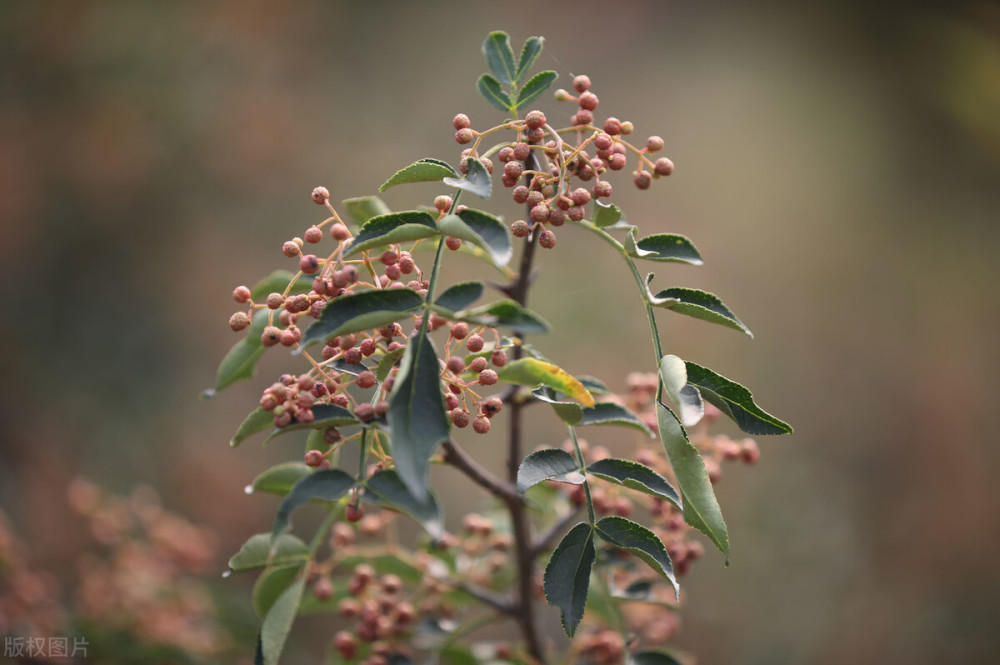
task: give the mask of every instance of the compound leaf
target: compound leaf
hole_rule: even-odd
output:
[[[520,108],[530,103],[547,90],[558,77],[557,73],[550,70],[546,70],[535,75],[525,83],[518,93],[518,97],[516,103],[516,108]]]
[[[497,79],[508,86],[516,79],[516,71],[517,67],[514,60],[514,56],[507,33],[500,31],[495,31],[490,33],[484,42],[482,48],[490,70]]]
[[[503,88],[500,82],[493,76],[489,74],[484,74],[477,80],[477,88],[482,96],[492,105],[502,111],[509,112],[513,106],[509,95]]]
[[[519,83],[535,63],[542,50],[544,42],[544,37],[530,37],[525,42],[521,51],[514,79],[515,84]]]

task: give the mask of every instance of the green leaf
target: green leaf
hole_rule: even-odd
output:
[[[519,83],[534,64],[543,49],[544,37],[530,37],[525,42],[521,51],[514,79],[515,84]]]
[[[364,196],[360,197],[350,198],[343,201],[349,216],[359,225],[363,225],[371,218],[391,214],[391,209],[380,198],[373,196]]]
[[[688,382],[698,388],[705,399],[717,407],[732,419],[744,432],[754,435],[777,435],[790,433],[794,430],[791,426],[763,410],[754,402],[752,393],[745,387],[695,363],[686,362]]]
[[[490,69],[494,76],[506,85],[510,85],[515,79],[516,66],[513,53],[507,33],[500,31],[494,31],[489,34],[483,44],[482,49]]]
[[[506,112],[510,112],[512,108],[511,100],[509,95],[503,88],[501,84],[495,77],[488,74],[484,74],[477,80],[477,88],[482,96],[492,105],[502,111]]]
[[[664,355],[660,362],[660,376],[664,390],[680,412],[680,420],[683,426],[688,427],[696,425],[704,415],[704,403],[700,393],[696,387],[687,382],[687,371],[683,360],[674,355]]]
[[[700,453],[690,442],[681,424],[673,412],[658,399],[657,410],[660,437],[667,457],[670,462],[683,499],[683,512],[686,522],[706,535],[729,560],[729,542],[727,528],[705,467],[704,461]]]
[[[270,310],[262,309],[254,313],[245,338],[235,344],[221,361],[217,371],[214,390],[206,391],[206,396],[211,396],[236,382],[248,379],[254,375],[257,363],[266,349],[261,342],[261,336],[267,324]]]
[[[251,299],[255,301],[261,301],[267,298],[265,297],[273,292],[283,293],[295,275],[289,271],[280,269],[274,271],[269,275],[257,283],[251,290]],[[302,279],[300,278],[292,287],[289,291],[289,295],[296,294],[306,293],[311,290],[311,281]]]
[[[388,376],[391,370],[402,357],[405,352],[405,346],[388,352],[382,357],[377,366],[375,371],[376,377],[379,382],[383,382]]]
[[[512,300],[501,300],[477,308],[453,312],[442,311],[440,313],[449,318],[494,327],[503,327],[515,332],[526,333],[543,333],[549,331],[549,325],[535,313],[521,306]]]
[[[588,472],[603,479],[646,494],[664,499],[682,509],[681,497],[665,478],[652,469],[642,464],[629,460],[606,458],[593,463],[587,468]]]
[[[235,447],[254,434],[267,430],[273,426],[273,415],[260,407],[258,407],[246,417],[230,441],[231,447]]]
[[[633,428],[641,431],[649,437],[653,437],[653,432],[640,418],[621,405],[611,402],[596,403],[594,407],[584,409],[582,420],[576,424],[580,426],[591,425],[619,425]]]
[[[339,469],[321,469],[301,479],[279,505],[272,530],[272,538],[276,539],[291,527],[291,515],[295,510],[311,500],[335,501],[344,495],[356,483],[353,478]]]
[[[583,385],[590,391],[592,395],[606,395],[610,394],[610,391],[605,383],[596,377],[585,375],[579,375],[578,378]]]
[[[348,258],[369,249],[390,244],[410,241],[435,236],[438,232],[434,217],[430,213],[422,211],[405,211],[368,218],[345,251],[344,258]]]
[[[425,329],[421,327],[410,339],[392,390],[388,419],[391,436],[393,455],[398,473],[412,495],[419,500],[424,500],[428,496],[427,483],[429,460],[439,445],[448,439],[449,429],[440,387],[438,358]]]
[[[605,204],[595,199],[594,211],[594,225],[600,228],[612,226],[622,220],[623,214],[620,208],[614,204]]]
[[[666,262],[681,262],[693,265],[702,265],[703,261],[698,251],[692,242],[683,235],[671,234],[656,234],[636,240],[635,235],[635,226],[630,231],[625,242],[626,248],[630,256],[647,260]]]
[[[601,519],[596,525],[596,531],[601,538],[613,546],[627,551],[643,560],[655,571],[671,583],[679,600],[679,586],[674,575],[671,561],[662,540],[649,529],[623,517],[612,516]]]
[[[443,181],[447,185],[468,191],[480,197],[485,199],[490,197],[492,189],[492,183],[490,175],[486,168],[481,161],[473,157],[469,157],[466,162],[468,169],[466,176],[462,178],[444,178]]]
[[[543,589],[549,604],[559,607],[563,626],[568,636],[573,636],[584,614],[590,579],[590,575],[596,554],[592,526],[586,523],[579,523],[565,535],[553,553],[545,569]]]
[[[569,425],[578,425],[583,419],[583,414],[584,408],[577,403],[558,399],[557,393],[550,387],[542,385],[532,391],[532,395],[536,398],[551,405],[559,418]]]
[[[277,665],[286,640],[299,608],[305,588],[306,576],[303,574],[276,599],[264,618],[260,631],[260,649],[264,665]]]
[[[395,185],[419,182],[431,182],[440,181],[446,177],[459,176],[458,172],[448,164],[439,160],[427,158],[416,161],[398,171],[379,187],[379,191],[383,192]]]
[[[682,661],[678,659],[667,651],[659,650],[648,650],[631,655],[630,665],[683,665]]]
[[[300,348],[304,348],[315,342],[342,335],[380,327],[404,318],[423,305],[423,299],[414,290],[407,288],[394,288],[392,289],[373,289],[346,294],[330,300],[318,318],[307,328],[302,337]]]
[[[531,386],[546,385],[576,400],[589,407],[593,407],[595,403],[592,396],[582,383],[564,370],[553,364],[532,358],[522,358],[509,363],[502,367],[498,373],[500,380],[510,383]]]
[[[468,241],[486,251],[496,266],[500,267],[507,265],[513,253],[513,248],[511,234],[507,226],[497,218],[487,213],[472,209],[466,209],[454,214],[449,214],[439,221],[438,226],[441,233]]]
[[[718,297],[713,294],[700,290],[677,287],[673,287],[661,291],[650,297],[650,304],[682,314],[739,330],[753,338],[752,332],[738,319]]]
[[[586,479],[574,457],[565,451],[558,449],[546,449],[534,452],[525,457],[521,463],[517,473],[517,490],[519,494],[524,494],[535,485],[548,479],[574,484],[582,484]]]
[[[652,581],[646,580],[640,580],[630,584],[624,589],[619,590],[613,594],[613,597],[628,600],[645,600],[649,598],[653,587]]]
[[[271,533],[260,533],[252,536],[241,546],[240,550],[229,559],[228,566],[231,571],[237,573],[267,566],[275,568],[301,565],[309,556],[309,549],[305,542],[291,534],[286,534],[280,537],[272,544]]]
[[[286,426],[277,428],[270,433],[263,443],[266,444],[276,437],[285,433],[307,429],[324,429],[328,427],[335,427],[360,424],[357,418],[349,411],[339,406],[331,404],[320,404],[313,407],[314,420],[306,423],[293,422]]]
[[[255,491],[261,491],[283,496],[287,495],[295,484],[312,473],[312,469],[301,461],[290,461],[273,466],[260,474],[252,481],[251,488]]]
[[[366,499],[380,505],[405,513],[421,524],[434,541],[438,541],[443,535],[444,518],[439,502],[433,493],[429,492],[423,500],[416,499],[409,491],[395,470],[383,470],[375,473],[365,483],[367,490]]]
[[[547,90],[558,77],[557,73],[551,70],[547,70],[537,74],[527,81],[518,93],[518,97],[516,103],[516,108],[522,108],[531,102]]]
[[[448,310],[455,311],[465,309],[474,303],[482,296],[485,287],[482,281],[465,281],[453,285],[447,289],[437,297],[435,304]]]
[[[252,594],[252,603],[255,611],[259,617],[264,618],[275,602],[296,580],[303,568],[303,562],[283,566],[267,567],[255,581]]]

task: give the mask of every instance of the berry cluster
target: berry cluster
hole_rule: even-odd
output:
[[[599,98],[591,89],[591,80],[582,74],[574,79],[575,96],[561,89],[556,92],[556,99],[576,101],[580,107],[573,116],[569,127],[557,129],[550,126],[544,113],[538,110],[529,111],[525,117],[481,132],[474,130],[467,115],[458,113],[453,120],[458,144],[474,144],[460,153],[460,171],[467,172],[469,158],[478,158],[490,174],[495,168],[489,156],[494,155],[503,164],[502,185],[513,189],[512,196],[514,202],[528,206],[528,220],[516,220],[510,227],[514,236],[524,238],[539,229],[538,243],[545,248],[555,247],[556,237],[552,227],[562,226],[567,220],[578,222],[585,218],[587,204],[612,197],[612,184],[601,178],[609,171],[620,171],[627,166],[630,152],[638,159],[632,182],[640,189],[648,189],[653,179],[672,174],[675,165],[668,158],[662,157],[654,161],[648,156],[663,149],[664,140],[651,135],[641,149],[623,138],[634,131],[633,123],[610,117],[599,127],[594,124]],[[502,129],[513,129],[516,135],[512,141],[500,143],[480,153],[479,146],[483,138]],[[564,134],[573,136],[573,142],[565,141]]]

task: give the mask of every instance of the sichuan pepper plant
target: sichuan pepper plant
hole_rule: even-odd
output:
[[[253,434],[269,431],[266,441],[298,432],[305,439],[304,453],[259,475],[246,490],[283,496],[271,532],[253,535],[230,561],[231,571],[260,570],[253,601],[261,620],[256,662],[276,663],[297,614],[330,612],[332,649],[343,661],[379,665],[431,655],[444,662],[678,662],[663,647],[678,627],[679,582],[705,549],[692,530],[699,531],[729,559],[728,532],[712,487],[725,460],[756,461],[760,453],[754,440],[710,435],[709,423],[725,414],[749,435],[784,434],[792,428],[757,406],[747,388],[703,366],[664,352],[655,310],[690,316],[751,333],[716,295],[685,287],[655,288],[638,263],[703,263],[691,240],[676,234],[641,235],[613,202],[613,188],[631,183],[642,191],[674,170],[657,135],[635,142],[632,123],[597,114],[600,101],[587,76],[574,77],[572,91],[556,90],[555,98],[575,105],[564,127],[530,106],[558,77],[552,70],[530,75],[544,40],[530,37],[516,58],[505,33],[493,32],[482,45],[489,69],[476,83],[485,100],[506,115],[494,127],[476,128],[464,113],[454,116],[455,141],[464,147],[454,163],[423,158],[392,174],[379,190],[415,182],[439,182],[441,194],[396,212],[375,196],[351,198],[336,206],[323,186],[312,191],[325,216],[281,248],[294,270],[278,270],[253,287],[237,286],[230,328],[244,334],[218,369],[215,391],[253,376],[257,360],[273,346],[290,350],[289,371],[269,385],[230,442],[235,447]],[[535,262],[566,232],[593,233],[623,260],[644,305],[652,342],[648,373],[630,374],[625,395],[612,395],[601,380],[561,369],[556,346],[547,352],[525,340],[548,329],[543,317],[526,307]],[[469,504],[444,506],[429,483],[430,464],[450,466],[484,490],[484,510],[471,513]],[[445,286],[439,283],[439,267],[451,252],[470,254],[502,272],[498,299],[486,299],[487,281],[474,279]],[[452,437],[458,429],[488,436],[497,417],[508,417],[505,468],[489,470]],[[567,439],[561,448],[538,448],[524,417],[531,404],[544,404],[565,424]],[[558,608],[570,643],[563,654],[538,630],[542,599]],[[291,533],[291,515],[310,501],[322,505],[326,518],[308,542]],[[606,428],[634,429],[634,451],[626,460],[579,436],[602,437]],[[511,223],[478,207],[493,194],[496,179],[524,215]],[[513,626],[509,641],[478,642],[474,631],[493,621]],[[402,546],[396,526],[400,513],[422,525],[424,535]],[[445,532],[445,511],[462,524],[460,533]]]

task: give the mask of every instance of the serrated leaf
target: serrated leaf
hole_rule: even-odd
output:
[[[256,311],[251,319],[251,325],[248,327],[246,337],[234,345],[222,360],[217,370],[214,390],[209,392],[209,396],[213,395],[236,382],[248,379],[254,375],[257,363],[266,349],[261,342],[261,336],[267,324],[269,316],[269,310],[264,309]]]
[[[622,220],[623,214],[620,208],[614,204],[605,204],[595,199],[594,204],[594,225],[600,228],[612,226]]]
[[[260,649],[264,665],[277,665],[286,640],[299,608],[305,588],[306,576],[302,574],[293,584],[283,591],[281,595],[276,599],[264,618],[260,631]]]
[[[544,42],[544,37],[530,37],[525,42],[521,51],[514,79],[515,84],[519,83],[535,63],[542,50]]]
[[[488,171],[481,161],[473,157],[469,157],[466,162],[468,169],[467,174],[462,178],[444,178],[443,181],[447,185],[468,191],[480,197],[485,199],[490,197],[492,189],[492,182]]]
[[[379,187],[379,191],[383,192],[396,185],[420,182],[431,182],[440,181],[444,178],[458,176],[458,172],[448,164],[440,160],[425,158],[411,164],[398,171]]]
[[[509,94],[504,90],[500,82],[493,76],[489,74],[483,74],[477,81],[477,88],[483,98],[496,108],[507,113],[511,111],[512,106]]]
[[[422,306],[425,302],[416,291],[408,288],[395,288],[391,289],[373,289],[342,295],[329,301],[317,319],[303,333],[300,345],[304,348],[315,342],[342,335],[380,327],[401,319]]]
[[[270,429],[273,425],[273,415],[260,407],[256,407],[243,421],[230,441],[230,446],[235,447],[254,434]]]
[[[376,377],[379,382],[385,381],[392,369],[405,353],[405,346],[386,353],[380,360],[376,368],[375,373]]]
[[[652,469],[642,464],[629,460],[606,458],[593,463],[587,467],[587,472],[606,480],[649,495],[659,497],[672,503],[682,509],[681,497],[665,478]]]
[[[435,236],[438,232],[434,217],[430,213],[422,211],[405,211],[372,217],[365,222],[344,252],[344,258],[348,258],[369,249],[390,244],[399,243]]]
[[[659,434],[667,457],[671,465],[683,499],[683,512],[686,522],[706,535],[729,560],[729,543],[727,527],[706,470],[703,458],[700,453],[690,442],[684,429],[674,413],[658,399],[657,408]]]
[[[531,391],[532,395],[536,398],[551,405],[559,418],[569,425],[578,425],[583,419],[583,414],[584,408],[577,403],[570,401],[560,400],[554,390],[548,386],[542,385]]]
[[[695,289],[676,287],[672,287],[661,291],[650,297],[651,304],[682,314],[739,330],[753,338],[753,334],[731,311],[718,297],[711,293]]]
[[[428,496],[427,483],[429,460],[439,445],[448,439],[449,428],[440,386],[438,357],[423,327],[410,338],[392,391],[388,419],[394,459],[399,475],[412,495],[419,500],[424,500]]]
[[[647,650],[632,655],[630,661],[630,665],[683,665],[682,661],[677,658],[668,652],[661,650]]]
[[[516,384],[531,386],[546,385],[580,402],[588,407],[593,407],[595,403],[593,397],[580,381],[564,370],[553,364],[532,358],[521,358],[507,364],[499,370],[498,375],[500,380]]]
[[[260,533],[252,536],[241,546],[240,550],[229,559],[228,566],[231,571],[237,573],[267,566],[275,568],[299,565],[309,558],[309,550],[305,542],[291,534],[286,534],[280,537],[272,544],[271,533]]]
[[[524,494],[533,486],[546,480],[554,480],[574,484],[582,484],[586,479],[580,468],[578,463],[572,455],[560,449],[546,449],[531,453],[523,459],[519,467],[517,475],[517,490],[519,494]]]
[[[390,214],[392,210],[381,199],[375,196],[365,196],[346,199],[343,202],[349,216],[359,225],[365,224],[369,219]]]
[[[269,275],[258,282],[251,290],[251,299],[255,301],[262,301],[272,292],[284,293],[289,284],[295,275],[289,271],[280,269],[274,271]],[[311,290],[311,282],[303,279],[300,278],[296,281],[288,291],[289,295],[305,293]]]
[[[535,313],[523,307],[512,300],[501,300],[477,308],[453,312],[441,312],[445,317],[493,327],[502,327],[513,331],[527,334],[532,333],[543,333],[549,331],[549,325]]]
[[[289,432],[298,431],[306,429],[324,429],[328,427],[335,427],[360,424],[354,414],[340,406],[329,404],[320,404],[313,407],[314,420],[306,423],[301,423],[293,420],[291,424],[277,428],[270,433],[263,443],[266,444],[276,437]]]
[[[355,481],[352,477],[338,469],[320,469],[302,479],[295,485],[279,505],[272,530],[272,539],[276,539],[291,527],[291,515],[295,510],[311,500],[335,501],[344,495],[354,485]]]
[[[434,541],[438,541],[443,535],[444,518],[439,502],[433,493],[428,492],[424,500],[418,500],[409,491],[395,470],[383,470],[377,472],[366,481],[365,485],[368,491],[365,499],[383,506],[405,513],[421,524]]]
[[[537,74],[527,81],[519,91],[516,103],[516,108],[522,108],[531,102],[547,90],[558,77],[557,73],[551,70],[547,70]]]
[[[596,553],[592,526],[586,523],[579,523],[564,536],[552,555],[545,569],[543,589],[549,604],[559,607],[563,626],[568,636],[573,636],[584,614],[591,573]]]
[[[295,583],[299,574],[303,569],[303,562],[282,566],[269,567],[262,572],[255,582],[252,594],[252,603],[255,611],[259,617],[264,618],[280,596]]]
[[[709,369],[691,362],[686,362],[688,382],[698,388],[705,399],[720,409],[736,423],[744,432],[754,435],[780,435],[794,432],[792,427],[759,407],[754,401],[752,393],[747,388],[716,373]]]
[[[480,281],[468,281],[455,284],[450,287],[440,294],[435,301],[435,305],[442,307],[448,310],[455,311],[466,309],[478,300],[483,294],[485,287],[484,283]]]
[[[671,583],[679,600],[679,586],[673,571],[671,560],[661,539],[649,529],[623,517],[611,516],[602,519],[595,524],[597,533],[603,540],[616,547],[627,551],[643,560],[656,572]]]
[[[619,425],[633,428],[641,431],[650,437],[654,436],[652,430],[637,416],[623,406],[612,402],[596,403],[594,407],[584,409],[579,426],[594,425]]]
[[[637,240],[635,236],[635,226],[630,230],[625,242],[626,248],[630,256],[647,260],[666,262],[681,262],[693,265],[702,265],[703,261],[698,251],[692,242],[683,235],[673,234],[657,234],[645,237]]]
[[[698,389],[687,382],[687,371],[683,360],[676,356],[667,354],[661,358],[659,373],[665,392],[680,412],[680,420],[684,427],[692,427],[700,421],[704,414],[704,403]]]
[[[312,472],[311,468],[302,462],[293,461],[281,463],[271,467],[258,475],[251,484],[252,490],[266,492],[282,496],[287,495],[296,483]]]
[[[494,76],[504,84],[509,85],[515,80],[517,67],[514,60],[514,56],[507,33],[500,31],[495,31],[490,33],[482,45],[482,49],[488,65]]]
[[[513,247],[511,233],[507,226],[497,218],[485,212],[473,209],[466,209],[454,214],[449,214],[438,222],[438,227],[441,233],[468,241],[486,251],[496,266],[500,267],[506,266],[513,254]]]

